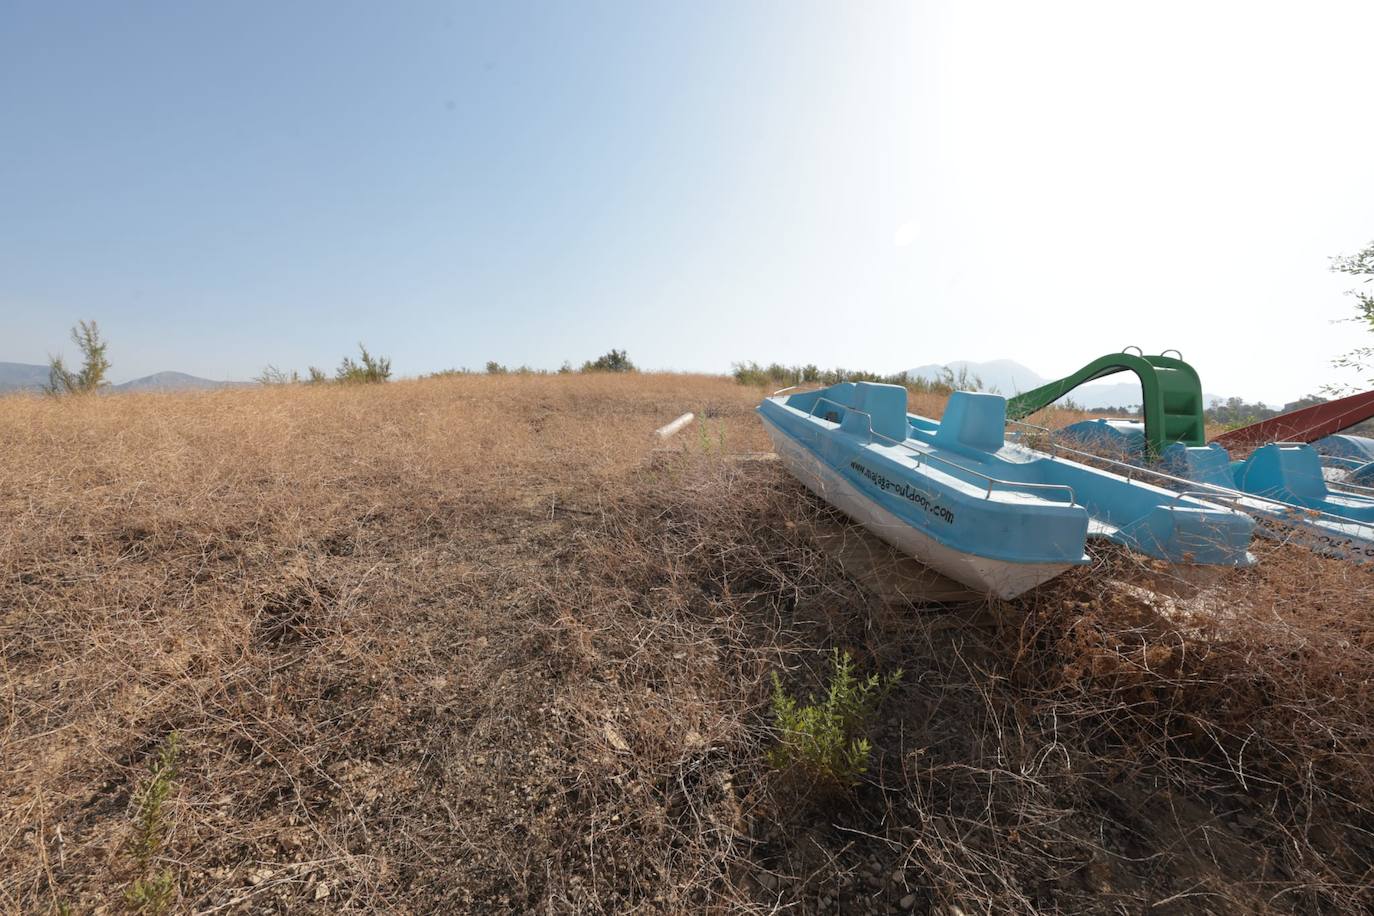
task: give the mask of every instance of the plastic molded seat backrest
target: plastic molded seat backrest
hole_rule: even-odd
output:
[[[865,412],[871,420],[873,431],[883,437],[900,442],[908,438],[907,403],[907,390],[904,386],[865,382],[855,384],[851,404],[856,410]]]
[[[1162,457],[1163,469],[1170,474],[1190,480],[1231,489],[1236,487],[1228,452],[1224,448],[1214,445],[1198,447],[1190,447],[1178,442],[1165,447]]]
[[[1058,431],[1060,437],[1071,442],[1106,450],[1115,455],[1137,458],[1143,457],[1145,450],[1145,430],[1143,422],[1109,419],[1093,419],[1076,422]]]
[[[1374,439],[1350,434],[1332,434],[1312,443],[1313,448],[1321,455],[1359,460],[1367,462],[1374,459]]]
[[[1310,446],[1268,444],[1256,450],[1236,474],[1247,491],[1261,493],[1283,490],[1303,499],[1322,499],[1328,495],[1318,455]]]
[[[1002,396],[987,393],[956,391],[949,397],[935,440],[939,444],[986,452],[995,452],[1004,446],[1006,400]]]

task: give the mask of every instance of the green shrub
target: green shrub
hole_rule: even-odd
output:
[[[739,383],[756,387],[776,389],[806,384],[832,385],[842,381],[866,381],[901,385],[916,393],[948,394],[955,390],[985,390],[982,381],[977,375],[969,373],[965,366],[957,374],[947,367],[943,370],[940,378],[932,380],[906,373],[884,374],[863,370],[851,370],[840,367],[824,370],[811,363],[803,366],[787,366],[777,363],[762,366],[755,361],[733,363],[732,375]]]
[[[170,870],[164,869],[156,874],[136,879],[125,891],[125,901],[129,911],[146,916],[160,916],[169,910],[176,893],[176,886],[174,878]]]
[[[834,650],[829,685],[824,695],[811,697],[807,703],[800,703],[785,691],[777,674],[773,674],[772,714],[778,734],[778,744],[770,751],[769,762],[779,770],[800,770],[824,787],[843,788],[854,785],[867,770],[872,749],[867,736],[879,706],[903,676],[900,670],[886,677],[873,674],[863,679],[856,678],[850,653]]]
[[[293,384],[300,381],[299,375],[295,370],[289,371],[283,370],[272,364],[268,364],[254,380],[258,383],[264,385],[274,385]]]
[[[336,373],[336,380],[345,383],[380,383],[388,381],[391,374],[390,359],[382,357],[373,357],[362,343],[359,343],[360,357],[357,362],[346,355]]]
[[[167,912],[176,894],[176,883],[171,871],[167,868],[151,874],[151,864],[165,842],[168,829],[166,803],[174,787],[180,737],[177,732],[172,732],[164,742],[151,766],[150,776],[136,796],[133,834],[128,843],[128,849],[137,867],[137,876],[125,891],[125,902],[132,912],[154,916]]]
[[[67,369],[62,356],[51,356],[49,360],[49,380],[47,391],[51,394],[76,394],[93,392],[109,384],[104,377],[111,365],[105,355],[107,344],[101,337],[97,323],[81,320],[71,331],[71,338],[83,355],[83,366],[78,372]]]
[[[581,372],[633,372],[638,371],[628,357],[627,351],[613,349],[599,357],[594,361],[586,361],[581,368]]]

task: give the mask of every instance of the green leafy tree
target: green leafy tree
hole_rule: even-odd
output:
[[[1346,292],[1356,300],[1356,317],[1348,319],[1364,326],[1365,330],[1374,332],[1374,287],[1369,286],[1374,280],[1374,241],[1354,255],[1333,257],[1331,269],[1336,272],[1359,278],[1364,287],[1351,289]],[[1332,362],[1336,368],[1350,368],[1362,373],[1374,372],[1374,346],[1355,347]],[[1330,392],[1342,390],[1338,387],[1328,387]],[[1367,380],[1374,384],[1374,376]]]
[[[390,360],[384,357],[374,357],[363,344],[359,343],[360,355],[358,360],[345,356],[336,373],[336,380],[342,383],[382,383],[388,381],[391,375]],[[316,379],[313,373],[312,381]]]
[[[631,372],[638,371],[628,357],[627,351],[613,349],[599,357],[594,361],[586,361],[581,368],[581,372]]]
[[[61,355],[49,356],[49,383],[47,389],[52,394],[73,394],[93,392],[109,384],[105,377],[111,365],[106,357],[107,342],[103,340],[96,322],[81,320],[71,331],[71,338],[82,354],[83,362],[81,369],[77,371],[68,370]]]

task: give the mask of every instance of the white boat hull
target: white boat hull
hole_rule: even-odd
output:
[[[980,557],[951,548],[909,524],[864,495],[839,473],[764,418],[764,424],[785,467],[811,491],[886,542],[951,579],[978,591],[1004,599],[1012,598],[1062,573],[1075,564],[1057,563],[1021,563]]]

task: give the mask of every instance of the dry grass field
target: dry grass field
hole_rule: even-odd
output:
[[[1264,542],[1257,568],[1193,580],[1114,551],[1013,603],[919,608],[878,595],[817,543],[818,528],[842,524],[772,462],[739,459],[769,447],[752,410],[761,393],[717,377],[646,375],[470,376],[365,386],[289,386],[182,394],[0,399],[0,910],[16,913],[923,913],[1353,913],[1374,910],[1374,573]],[[837,799],[769,766],[771,673],[801,694],[819,686],[833,647],[851,651],[864,671],[905,671],[873,728],[874,763],[857,789]],[[688,409],[705,416],[660,450],[650,431]],[[936,397],[914,406],[938,415]]]

